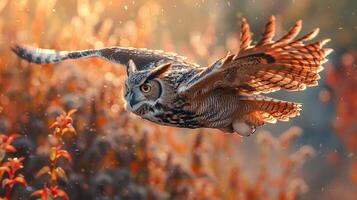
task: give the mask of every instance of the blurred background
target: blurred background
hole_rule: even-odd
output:
[[[28,187],[14,187],[13,199],[28,199],[31,193],[49,182],[44,178],[38,178],[34,175],[48,162],[48,154],[51,143],[49,126],[62,111],[77,110],[73,117],[73,125],[78,134],[64,136],[65,146],[74,159],[70,165],[61,163],[69,179],[57,183],[67,193],[70,199],[281,199],[357,199],[357,37],[357,0],[182,0],[117,0],[113,1],[75,0],[60,1],[52,0],[0,0],[0,134],[18,133],[22,136],[13,143],[18,151],[13,156],[25,156],[23,173],[28,183]],[[244,138],[234,134],[224,134],[219,131],[204,129],[190,130],[159,126],[129,114],[123,109],[122,88],[126,73],[124,67],[93,58],[79,61],[67,61],[54,65],[39,65],[27,63],[17,58],[10,50],[10,46],[15,42],[36,47],[64,50],[75,50],[113,46],[134,46],[176,52],[201,65],[207,65],[229,52],[236,52],[239,45],[240,19],[245,16],[250,24],[255,40],[259,38],[270,15],[277,16],[277,35],[281,36],[299,19],[303,20],[303,34],[320,27],[318,39],[329,38],[333,39],[327,46],[334,49],[322,72],[318,87],[299,92],[277,92],[271,95],[276,98],[304,103],[301,116],[288,122],[266,125],[250,137]]]

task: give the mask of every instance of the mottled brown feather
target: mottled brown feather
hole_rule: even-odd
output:
[[[250,46],[252,38],[248,23],[243,17],[242,22],[242,27],[240,51],[234,55],[228,55],[205,69],[193,79],[189,81],[179,90],[182,94],[186,93],[195,94],[199,92],[203,93],[208,92],[217,87],[234,87],[240,92],[246,94],[254,94],[267,93],[282,89],[289,90],[304,90],[306,87],[317,86],[317,80],[321,77],[317,74],[323,69],[322,64],[327,61],[327,56],[333,49],[322,48],[329,40],[327,39],[308,44],[303,43],[313,39],[319,32],[318,28],[298,39],[294,40],[300,31],[302,26],[302,20],[297,21],[293,27],[281,38],[274,43],[272,39],[275,32],[275,17],[271,17],[265,28],[262,39],[256,46]]]
[[[298,20],[295,24],[289,31],[287,34],[286,34],[280,39],[275,42],[273,46],[285,45],[292,41],[299,33],[302,27],[302,20]]]
[[[265,27],[265,29],[263,33],[262,39],[260,41],[257,45],[258,46],[266,45],[271,43],[275,34],[275,16],[271,16],[268,22]]]
[[[240,44],[240,51],[242,51],[248,48],[249,48],[250,45],[252,41],[252,35],[250,31],[250,27],[245,18],[242,18],[241,25],[241,29]]]

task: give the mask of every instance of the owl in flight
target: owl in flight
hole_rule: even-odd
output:
[[[239,52],[221,58],[207,68],[188,61],[182,56],[157,50],[121,47],[111,47],[100,49],[77,51],[58,51],[34,48],[28,48],[16,45],[11,49],[20,57],[30,62],[40,64],[57,63],[67,59],[78,59],[92,57],[99,57],[114,63],[125,65],[127,70],[127,77],[124,96],[126,104],[126,109],[143,118],[159,124],[187,128],[212,128],[219,129],[225,132],[235,132],[246,137],[253,133],[257,127],[278,121],[287,121],[291,118],[299,115],[301,108],[299,103],[283,101],[261,95],[282,89],[290,91],[303,90],[307,87],[316,86],[320,77],[318,73],[323,69],[322,64],[327,61],[326,57],[333,49],[323,48],[329,39],[309,43],[319,32],[318,28],[300,38],[295,39],[301,29],[302,21],[300,20],[283,36],[274,42],[273,38],[275,33],[275,19],[273,15],[267,23],[261,40],[252,46],[252,34],[246,20],[242,18]]]

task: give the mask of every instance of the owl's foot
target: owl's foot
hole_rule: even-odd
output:
[[[232,123],[232,127],[235,132],[242,136],[246,136],[245,137],[252,135],[255,131],[256,130],[255,126],[250,125],[245,122],[239,121],[235,121]]]

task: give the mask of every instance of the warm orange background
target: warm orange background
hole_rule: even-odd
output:
[[[60,182],[60,186],[69,194],[70,199],[87,199],[100,196],[117,197],[141,197],[145,199],[157,197],[184,199],[276,199],[355,199],[357,195],[357,39],[357,0],[251,0],[247,1],[225,0],[115,0],[111,1],[69,0],[0,0],[0,133],[9,134],[14,132],[24,135],[13,143],[18,150],[13,156],[25,156],[23,173],[30,187],[14,187],[13,198],[27,197],[35,190],[41,188],[45,180],[33,178],[37,171],[46,163],[50,144],[48,137],[51,131],[47,128],[63,110],[68,111],[74,108],[78,110],[73,116],[77,136],[67,136],[65,148],[71,153],[74,160],[72,164],[64,166],[69,178],[68,182]],[[258,130],[256,134],[248,138],[242,138],[237,135],[225,135],[219,131],[206,129],[190,130],[159,126],[131,115],[123,109],[122,88],[125,72],[123,67],[95,59],[76,61],[66,61],[60,64],[41,66],[27,63],[18,59],[9,49],[14,42],[38,47],[62,50],[75,50],[118,45],[159,49],[177,52],[202,65],[206,65],[230,51],[236,52],[239,42],[239,19],[243,16],[248,19],[257,40],[268,17],[273,14],[277,16],[278,35],[283,34],[297,19],[303,19],[303,33],[315,27],[321,27],[319,38],[331,38],[332,42],[327,45],[335,50],[326,64],[318,87],[299,92],[279,92],[272,95],[277,98],[304,103],[301,116],[289,122],[266,126]]]

